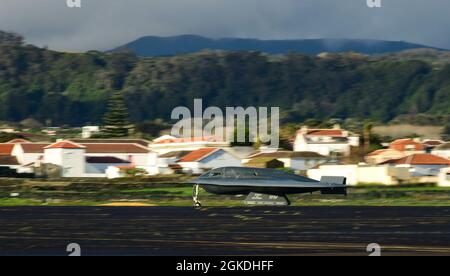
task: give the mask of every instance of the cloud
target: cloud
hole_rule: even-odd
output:
[[[450,8],[450,0],[383,0],[383,8],[377,9],[368,8],[365,0],[139,0],[81,0],[83,7],[79,9],[71,9],[66,6],[66,0],[3,0],[0,4],[0,28],[7,31],[13,31],[24,35],[28,42],[40,46],[46,45],[53,49],[71,51],[83,51],[93,49],[104,50],[113,48],[145,35],[156,35],[167,36],[183,34],[195,34],[213,37],[246,37],[268,39],[307,38],[362,38],[396,40],[401,40],[446,48],[450,48],[450,32],[447,27],[450,23],[448,12]]]

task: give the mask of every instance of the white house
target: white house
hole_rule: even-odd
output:
[[[100,132],[100,127],[98,126],[86,126],[82,127],[82,138],[85,139],[91,138],[94,134],[96,134]]]
[[[193,173],[194,174],[200,174],[213,168],[230,166],[237,167],[242,167],[241,160],[225,150],[218,148],[203,148],[191,152],[183,157],[177,163],[182,167],[184,171]]]
[[[389,149],[396,150],[402,152],[406,155],[417,154],[425,153],[425,146],[420,142],[413,139],[407,139],[399,139],[394,141],[389,144]]]
[[[442,169],[439,175],[439,180],[438,185],[441,187],[450,187],[450,167],[448,168],[446,168]]]
[[[157,159],[157,164],[159,172],[159,174],[172,174],[177,170],[183,169],[182,168],[178,163],[179,160],[185,156],[191,153],[193,151],[172,151],[174,152],[170,152],[163,154],[159,155]]]
[[[387,161],[381,164],[399,167],[408,167],[412,175],[416,177],[431,176],[435,176],[439,175],[441,169],[445,168],[450,166],[450,160],[445,158],[430,154],[414,154],[399,159],[395,159]]]
[[[261,152],[255,153],[249,156],[241,162],[244,164],[252,159],[257,158],[273,158],[278,160],[284,163],[284,168],[289,168],[296,171],[305,171],[312,168],[329,161],[329,157],[321,155],[315,152],[300,152],[280,151],[275,152]]]
[[[340,126],[336,126],[332,129],[310,129],[307,127],[303,127],[297,132],[294,144],[294,151],[299,152],[311,151],[326,156],[348,156],[351,152],[351,147],[360,147],[360,138],[358,135],[352,134],[348,131],[340,129]]]
[[[408,153],[406,152],[388,148],[389,149],[382,149],[374,151],[370,153],[365,156],[365,160],[368,164],[372,164],[375,165],[383,163],[387,161],[395,159],[399,159],[408,155]]]
[[[222,141],[216,137],[211,136],[207,137],[197,137],[179,138],[168,135],[165,135],[154,140],[152,144],[149,145],[149,148],[154,152],[159,154],[163,154],[175,151],[192,151],[205,148],[225,148],[230,147],[230,143]]]
[[[157,165],[157,154],[151,151],[145,146],[139,143],[128,143],[120,141],[124,143],[76,143],[73,141],[62,141],[54,144],[24,143],[7,145],[13,147],[11,156],[16,157],[19,164],[23,167],[38,167],[44,163],[54,164],[63,167],[71,167],[65,171],[72,171],[63,174],[64,177],[106,177],[106,171],[109,166],[122,166],[127,165],[146,170],[149,174],[154,175],[159,173]],[[79,159],[75,162],[75,155],[83,159],[82,164]],[[70,162],[70,166],[66,165]]]
[[[443,144],[436,147],[432,152],[435,155],[445,158],[450,159],[450,142]]]
[[[84,176],[85,172],[85,155],[86,147],[67,141],[55,143],[44,148],[44,157],[43,162],[47,164],[51,164],[59,166],[61,169],[61,177],[80,177]]]
[[[308,177],[319,181],[324,176],[336,176],[347,177],[347,185],[370,184],[391,185],[395,185],[399,184],[403,181],[409,179],[411,176],[408,168],[381,166],[347,165],[323,165],[318,168],[307,170]]]

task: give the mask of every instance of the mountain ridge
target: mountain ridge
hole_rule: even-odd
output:
[[[241,51],[257,51],[269,54],[286,54],[290,52],[294,52],[311,55],[316,55],[325,52],[337,53],[338,52],[358,52],[364,54],[380,54],[415,49],[423,49],[446,50],[440,48],[419,44],[402,41],[395,41],[368,39],[340,39],[330,38],[308,39],[267,40],[250,38],[212,38],[196,35],[180,35],[167,37],[155,36],[145,36],[108,51],[109,52],[116,52],[126,50],[130,51],[141,57],[162,56],[170,56],[182,54],[188,54],[206,50]]]

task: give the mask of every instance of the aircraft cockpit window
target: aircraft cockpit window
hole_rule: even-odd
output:
[[[219,177],[223,177],[224,173],[223,174],[223,170],[213,170],[209,173],[209,177],[214,177],[218,178]]]

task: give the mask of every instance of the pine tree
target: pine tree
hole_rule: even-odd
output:
[[[441,134],[441,138],[445,141],[446,141],[450,140],[450,124],[447,124],[444,128]]]
[[[103,133],[105,137],[111,138],[115,138],[126,137],[129,135],[130,125],[128,118],[129,117],[127,108],[124,101],[123,95],[119,92],[114,92],[111,97],[108,103],[108,109],[103,119],[104,123],[104,128]]]

